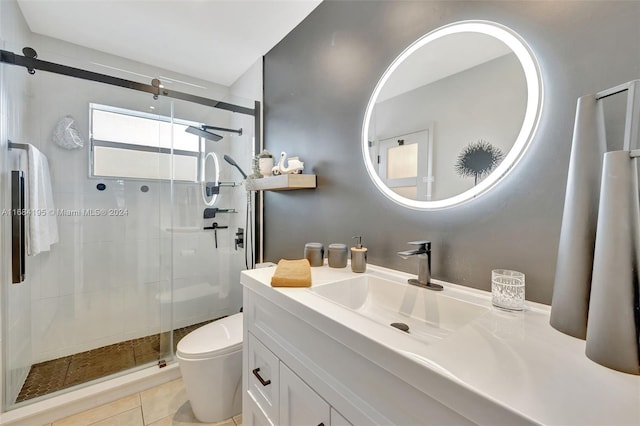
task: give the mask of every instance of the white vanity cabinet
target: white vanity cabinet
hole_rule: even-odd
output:
[[[352,426],[350,422],[349,422],[339,413],[334,409],[332,407],[331,409],[330,417],[331,421],[331,426]]]
[[[243,384],[243,422],[248,425],[341,426],[367,426],[396,424],[406,426],[424,426],[450,424],[469,426],[476,424],[491,424],[528,425],[533,423],[507,410],[483,406],[485,399],[441,375],[414,362],[409,357],[399,354],[395,348],[382,345],[344,325],[337,312],[341,308],[330,302],[325,302],[316,310],[306,306],[307,301],[324,302],[307,288],[273,288],[268,284],[271,271],[258,269],[242,273],[244,317]],[[393,337],[405,338],[390,327],[381,331]],[[469,410],[480,413],[479,421],[472,420],[466,415]],[[442,399],[452,399],[457,403],[456,408],[444,403]],[[365,318],[353,318],[365,327],[370,324]],[[327,274],[339,274],[344,271],[327,270]],[[451,398],[453,384],[455,397]],[[420,386],[428,388],[427,393]]]
[[[248,384],[246,391],[250,397],[260,408],[264,412],[265,416],[275,424],[279,424],[279,412],[280,408],[279,401],[280,389],[279,385],[280,377],[280,362],[278,358],[262,344],[259,340],[249,333],[245,346],[245,351],[248,356],[248,371],[243,371],[243,378]]]
[[[311,426],[346,426],[351,424],[345,419],[289,368],[283,363],[262,343],[251,332],[247,332],[246,356],[247,368],[243,375],[246,386],[244,398],[244,405],[243,422],[248,425]]]
[[[272,423],[255,403],[255,401],[245,399],[243,402],[243,415],[242,419],[243,425],[252,426],[274,426],[274,423]]]
[[[359,347],[369,353],[363,343],[349,338],[342,343],[316,327],[304,313],[295,312],[296,305],[286,306],[278,303],[282,297],[280,291],[260,284],[252,289],[244,287],[244,296],[243,407],[243,423],[248,425],[309,426],[387,425],[392,424],[415,425],[430,425],[453,424],[465,426],[473,423],[434,400],[423,395],[376,364],[353,348]]]
[[[280,378],[280,425],[285,426],[296,426],[300,425],[327,426],[332,425],[330,417],[330,406],[285,365],[281,363]]]

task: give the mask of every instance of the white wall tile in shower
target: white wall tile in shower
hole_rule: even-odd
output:
[[[122,340],[126,340],[143,336],[156,334],[160,331],[162,322],[162,312],[168,308],[168,306],[162,306],[162,300],[163,292],[170,287],[170,281],[158,281],[143,283],[139,282],[124,289],[124,299],[123,303],[124,309],[127,313],[127,318],[128,324],[122,335]],[[165,300],[170,300],[170,293],[167,291]]]
[[[60,250],[54,252],[44,252],[32,260],[34,264],[31,270],[33,271],[31,284],[32,288],[32,299],[42,299],[60,296],[60,280],[50,278],[60,276],[61,269],[61,260],[62,254]]]
[[[198,232],[193,232],[175,233],[173,237],[173,278],[184,278],[197,274],[197,270],[202,267],[200,264],[198,242]]]
[[[72,347],[75,333],[75,310],[74,295],[62,296],[63,297],[41,299],[34,301],[32,314],[33,322],[33,334],[39,338],[33,340],[33,353],[40,356],[34,356],[32,362],[34,363],[59,357],[68,354]]]
[[[114,242],[110,241],[91,241],[83,244],[83,280],[81,289],[75,289],[84,292],[88,292],[95,291],[102,288],[108,288],[111,284],[111,271],[110,267],[115,264],[115,251]]]
[[[76,294],[74,301],[74,306],[77,317],[82,321],[76,321],[76,336],[74,336],[74,346],[81,347],[85,342],[98,341],[110,342],[114,336],[119,336],[122,332],[126,324],[124,314],[124,290],[121,288],[103,288],[91,292]],[[96,344],[91,346],[98,347]]]
[[[77,260],[83,258],[83,246],[79,243],[72,243],[66,244],[60,244],[58,250],[61,254],[59,257],[59,273],[58,277],[59,283],[59,296],[71,295],[81,290],[83,281],[84,264]]]
[[[173,304],[175,319],[175,326],[178,328],[192,324],[201,322],[212,318],[212,312],[218,312],[218,291],[219,287],[204,276],[194,276],[192,277],[174,279],[174,287],[173,294],[174,300]]]

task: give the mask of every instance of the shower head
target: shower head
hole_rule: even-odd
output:
[[[232,158],[227,155],[224,155],[224,160],[231,165],[237,168],[238,170],[242,175],[244,179],[247,179],[247,175],[246,174]]]
[[[217,134],[208,131],[203,128],[199,128],[192,126],[188,126],[185,130],[186,132],[203,138],[209,140],[216,142],[220,141],[223,137]]]
[[[213,126],[202,124],[200,128],[192,126],[188,126],[185,131],[198,136],[215,142],[219,141],[224,137],[214,133],[208,131],[213,130],[235,133],[241,136],[242,134],[242,128],[236,129],[225,128],[221,127]]]

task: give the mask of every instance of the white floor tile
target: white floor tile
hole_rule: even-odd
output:
[[[242,414],[238,415],[224,421],[216,423],[201,423],[195,417],[187,397],[183,382],[181,378],[147,390],[57,421],[46,426],[242,426]]]
[[[141,407],[137,407],[133,409],[111,417],[107,419],[91,424],[91,426],[144,426],[142,415]]]
[[[236,426],[242,426],[242,414],[240,414],[238,415],[233,417],[233,421],[235,422]]]
[[[144,420],[145,424],[150,424],[173,414],[177,412],[180,407],[188,400],[182,379],[178,379],[145,391],[141,392],[140,396]]]
[[[108,404],[103,405],[54,422],[51,426],[87,426],[107,419],[114,416],[137,408],[139,411],[140,403],[140,397],[137,393]]]
[[[228,419],[222,422],[212,423],[202,423],[197,420],[194,415],[189,402],[187,401],[172,415],[166,417],[146,426],[237,426],[233,419]]]

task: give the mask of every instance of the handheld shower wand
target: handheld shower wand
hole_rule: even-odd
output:
[[[252,215],[252,198],[251,191],[247,190],[247,205],[245,227],[245,236],[244,234],[245,244],[244,246],[245,250],[245,265],[248,269],[252,269],[255,265],[254,253],[253,248],[253,232],[251,227],[249,227],[249,222]],[[225,154],[223,157],[225,161],[236,168],[242,175],[244,179],[247,179],[247,175],[233,159],[229,156]],[[251,260],[249,263],[248,255],[249,245],[251,245]]]
[[[242,175],[244,179],[247,179],[247,175],[246,174],[240,167],[232,158],[225,154],[224,157],[223,157],[226,162],[233,166],[237,168],[238,170]]]

